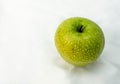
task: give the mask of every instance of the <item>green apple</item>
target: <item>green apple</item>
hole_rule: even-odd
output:
[[[96,23],[86,18],[78,17],[71,17],[73,18],[69,18],[61,23],[58,28],[55,34],[55,44],[58,51],[63,59],[71,64],[78,66],[84,66],[93,62],[99,57],[103,50],[105,42],[103,31],[101,29]]]

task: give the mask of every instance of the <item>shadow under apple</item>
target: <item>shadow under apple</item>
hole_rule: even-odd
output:
[[[111,78],[115,77],[118,72],[118,68],[108,61],[104,59],[100,58],[95,62],[86,66],[82,67],[77,67],[67,63],[68,62],[66,62],[61,58],[56,58],[55,65],[56,63],[56,67],[57,66],[65,71],[66,74],[66,78],[69,80],[70,84],[104,84],[108,82],[108,80],[109,82]]]

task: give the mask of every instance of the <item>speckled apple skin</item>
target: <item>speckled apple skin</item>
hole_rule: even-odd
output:
[[[88,19],[80,17],[71,17],[73,18],[69,18],[62,22],[59,26],[55,34],[55,44],[58,51],[63,59],[68,62],[74,65],[79,66],[84,66],[93,62],[99,57],[102,52],[104,47],[105,41],[104,35],[100,27],[94,22]],[[82,25],[82,32],[77,31],[79,30],[77,29],[81,27]]]

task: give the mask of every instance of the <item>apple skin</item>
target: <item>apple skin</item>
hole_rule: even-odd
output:
[[[71,17],[73,18],[69,18],[63,21],[59,26],[55,34],[55,44],[58,51],[63,59],[71,64],[78,66],[84,66],[89,64],[95,61],[99,57],[103,50],[105,42],[105,40],[103,32],[99,26],[94,22],[86,18],[80,17]]]

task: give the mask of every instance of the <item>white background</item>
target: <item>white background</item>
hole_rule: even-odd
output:
[[[0,0],[0,84],[120,84],[120,1],[118,0]],[[86,17],[96,22],[102,29],[105,35],[106,42],[104,50],[99,59],[94,63],[85,67],[75,67],[66,63],[61,58],[55,47],[54,42],[54,35],[57,28],[60,23],[64,20],[70,17],[74,17],[75,16]]]

